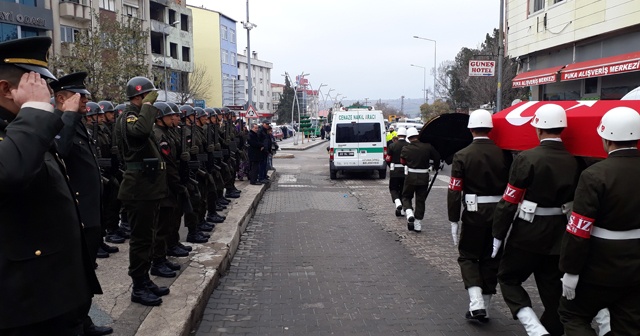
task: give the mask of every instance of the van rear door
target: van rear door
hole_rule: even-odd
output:
[[[358,164],[358,148],[357,125],[357,120],[352,120],[348,121],[336,122],[335,134],[334,163],[336,167],[357,166]]]
[[[358,166],[370,166],[375,169],[384,163],[383,155],[385,143],[383,136],[384,130],[383,122],[376,114],[366,113],[370,111],[361,111],[358,121]]]

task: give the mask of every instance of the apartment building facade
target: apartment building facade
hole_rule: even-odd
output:
[[[0,41],[3,41],[21,38],[46,35],[54,28],[53,15],[51,9],[46,7],[45,0],[4,0],[0,2]]]
[[[251,62],[252,98],[254,106],[261,115],[265,117],[270,117],[272,113],[271,69],[273,68],[273,63],[258,59],[258,53],[253,50],[251,57]],[[248,101],[248,63],[246,51],[242,54],[238,54],[237,58],[238,68],[238,78],[245,81],[244,94],[247,101]]]
[[[556,100],[619,99],[627,93],[640,85],[640,1],[594,0],[506,0],[506,51],[508,56],[516,59],[519,67],[519,73],[510,84],[514,87],[531,87],[531,100]]]

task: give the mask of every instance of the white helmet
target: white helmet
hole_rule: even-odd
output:
[[[404,127],[399,127],[397,131],[397,136],[406,136],[407,134],[407,129]]]
[[[640,139],[640,116],[636,110],[626,107],[616,107],[605,113],[601,120],[600,124],[597,129],[598,134],[604,139],[611,141],[630,141]]]
[[[472,129],[475,128],[493,128],[492,117],[491,113],[487,111],[482,109],[478,109],[470,113],[469,117],[468,128]]]
[[[394,130],[394,126],[389,126],[389,131],[393,131]]]
[[[621,100],[640,100],[640,87],[638,87],[631,91],[621,98]]]
[[[411,137],[419,135],[419,134],[418,130],[414,127],[411,127],[407,129],[407,138],[411,138]]]
[[[566,112],[564,108],[556,104],[546,104],[537,109],[531,125],[539,129],[545,129],[562,128],[567,127],[567,121]]]

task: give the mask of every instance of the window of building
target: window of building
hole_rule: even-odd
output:
[[[21,38],[32,37],[39,36],[39,30],[37,29],[25,27],[21,27]]]
[[[180,22],[181,24],[181,30],[184,31],[189,31],[189,16],[184,14],[181,14]]]
[[[76,28],[67,26],[60,25],[61,38],[61,42],[67,42],[71,43],[75,42],[75,38],[76,36],[79,32]],[[23,30],[24,32],[24,27]]]
[[[270,103],[266,103],[266,108],[269,109],[270,107]]]
[[[264,109],[264,103],[260,102],[262,103],[259,103],[259,109]]]
[[[99,5],[100,8],[103,9],[111,11],[116,11],[116,7],[115,0],[100,0]]]
[[[175,22],[176,20],[176,11],[174,10],[169,9],[169,22],[167,23],[171,24]]]
[[[264,96],[264,90],[260,90],[260,95],[263,96]]]
[[[3,41],[13,40],[18,38],[18,27],[19,26],[10,24],[0,23],[0,42]]]
[[[151,0],[149,7],[149,11],[150,19],[153,20],[161,22],[165,22],[165,9],[166,7],[156,2],[152,1]]]
[[[123,8],[124,14],[130,17],[137,18],[138,18],[138,9],[137,7],[125,4],[123,4]]]
[[[222,64],[228,64],[228,51],[226,50],[222,50],[221,55],[222,60]]]
[[[234,29],[229,28],[229,41],[232,43],[236,43],[236,33]]]
[[[151,43],[151,50],[153,54],[160,54],[162,55],[164,51],[164,47],[163,46],[164,40],[162,36],[162,34],[153,32],[152,31],[150,35]]]
[[[188,47],[182,47],[182,61],[189,62],[190,62],[190,48]]]
[[[28,6],[37,7],[37,5],[36,0],[20,0],[19,3]],[[24,36],[23,36],[21,37],[26,37]]]
[[[594,94],[598,92],[598,79],[597,77],[595,78],[587,78],[584,80],[585,88],[584,93],[587,94]]]
[[[230,54],[230,60],[229,64],[235,66],[237,66],[237,61],[236,57],[237,57],[236,53],[232,52]]]
[[[551,3],[556,4],[564,1],[566,0],[552,0],[553,2]]]
[[[176,43],[170,43],[170,56],[171,58],[178,59],[178,47]]]
[[[529,12],[530,14],[535,13],[544,9],[545,4],[545,0],[530,0],[530,8]]]
[[[224,40],[228,40],[228,31],[226,26],[221,26],[221,39]]]

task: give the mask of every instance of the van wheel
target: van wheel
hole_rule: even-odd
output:
[[[337,179],[337,171],[335,170],[330,170],[330,179],[333,180]]]
[[[385,179],[386,177],[386,169],[381,169],[383,170],[378,170],[380,180],[381,179]]]

